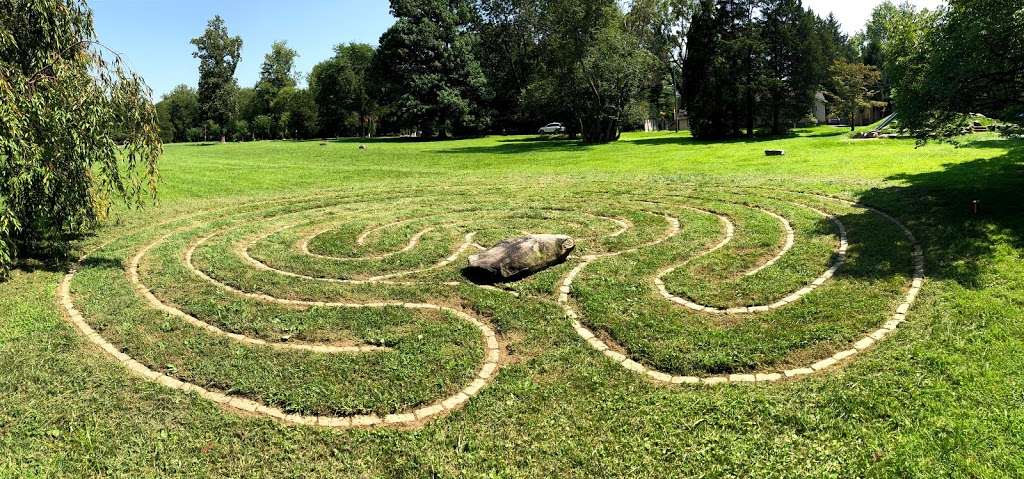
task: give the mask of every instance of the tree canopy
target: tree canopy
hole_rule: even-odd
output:
[[[206,29],[202,35],[191,40],[196,49],[192,56],[200,60],[199,71],[200,75],[198,90],[199,103],[203,119],[216,125],[221,131],[221,140],[225,139],[223,131],[232,119],[236,108],[235,98],[238,88],[237,82],[234,76],[240,57],[243,42],[239,36],[231,37],[222,18],[218,15],[209,21]]]
[[[378,107],[369,75],[376,52],[372,46],[365,44],[349,44],[335,46],[335,56],[315,66],[309,76],[309,89],[315,101],[324,136],[352,135],[365,136],[374,134]]]
[[[63,248],[69,238],[79,234],[106,213],[115,200],[124,200],[128,206],[139,206],[147,195],[155,195],[158,158],[162,151],[155,109],[150,100],[150,92],[141,77],[127,70],[117,56],[111,62],[103,55],[106,51],[96,38],[91,11],[82,0],[0,0],[0,273],[7,271],[15,258]]]
[[[900,111],[901,124],[921,137],[958,135],[973,114],[979,114],[1008,123],[1015,132],[1020,132],[1019,127],[1024,121],[1024,0],[952,0],[947,8],[930,18],[930,22],[921,28],[905,58],[894,66],[894,96]]]
[[[490,116],[483,106],[488,95],[487,82],[474,51],[476,36],[469,28],[475,11],[469,0],[391,0],[391,13],[398,20],[380,39],[379,53],[375,58],[374,70],[379,83],[382,102],[387,105],[387,114],[396,125],[402,128],[422,131],[424,136],[432,137],[435,133],[443,138],[451,134],[481,131],[490,124]]]

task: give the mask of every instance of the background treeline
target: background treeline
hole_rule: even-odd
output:
[[[918,10],[909,4],[882,3],[863,30],[850,38],[834,17],[821,18],[802,6],[801,0],[633,0],[625,4],[612,0],[391,0],[391,11],[398,21],[380,38],[378,47],[362,44],[337,45],[334,56],[316,65],[306,77],[308,88],[299,87],[302,77],[293,67],[298,53],[282,42],[274,43],[264,59],[260,79],[253,88],[239,88],[234,76],[243,39],[230,36],[220,16],[211,20],[204,35],[192,40],[201,63],[198,89],[179,85],[156,106],[164,141],[294,139],[403,133],[429,138],[498,133],[530,133],[549,121],[565,123],[570,137],[590,142],[615,141],[621,132],[652,122],[663,127],[674,125],[679,111],[685,111],[695,137],[722,138],[779,133],[812,121],[817,97],[825,96],[829,114],[852,126],[866,109],[889,111],[895,106],[908,112],[902,124],[916,131],[932,131],[964,119],[955,112],[987,111],[972,104],[957,104],[939,113],[934,106],[943,104],[936,96],[954,97],[949,78],[934,82],[922,76],[926,71],[937,76],[951,68],[999,84],[998,72],[973,71],[963,65],[981,65],[986,57],[1010,52],[1003,73],[1009,79],[1020,69],[1011,47],[1019,44],[1022,0],[952,0],[950,7],[937,11]],[[1006,34],[1003,51],[984,51],[985,35]],[[976,49],[975,58],[960,58],[952,48],[951,41]],[[954,59],[931,55],[952,50]],[[946,62],[944,69],[927,67],[932,62]],[[1010,92],[997,100],[1014,100]]]

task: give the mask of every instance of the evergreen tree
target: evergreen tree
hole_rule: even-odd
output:
[[[684,81],[683,99],[689,113],[691,128],[696,137],[714,139],[754,135],[759,128],[776,135],[784,133],[809,114],[813,107],[815,94],[827,78],[826,54],[820,40],[819,19],[803,7],[800,0],[702,0],[689,30],[687,54],[683,69]]]
[[[688,53],[684,66],[684,99],[690,118],[691,129],[697,138],[723,138],[740,136],[746,128],[748,136],[753,134],[756,114],[756,103],[759,87],[759,64],[763,47],[754,31],[752,2],[743,0],[703,0],[692,23],[688,40]]]
[[[454,133],[479,132],[488,125],[491,119],[483,107],[488,94],[485,76],[474,54],[475,35],[469,30],[475,11],[469,0],[391,0],[391,13],[398,21],[381,37],[379,53],[375,58],[374,69],[380,88],[381,97],[389,108],[388,112],[397,126],[409,129],[419,129],[427,138],[436,134],[442,138]]]
[[[825,61],[824,43],[813,40],[818,38],[816,29],[817,17],[802,7],[800,0],[763,0],[760,5],[761,17],[759,33],[765,44],[764,55],[761,59],[763,86],[764,119],[761,123],[766,126],[771,134],[784,134],[813,109],[815,96],[827,74],[828,65]]]

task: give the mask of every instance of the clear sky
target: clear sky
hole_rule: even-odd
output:
[[[272,43],[277,40],[286,40],[300,55],[296,62],[298,71],[308,73],[315,64],[333,55],[333,46],[339,43],[358,42],[377,44],[379,37],[395,20],[389,15],[389,0],[93,0],[89,2],[94,12],[96,31],[101,42],[124,56],[133,70],[142,75],[153,89],[155,100],[181,82],[195,87],[198,81],[198,61],[191,56],[194,49],[189,40],[202,34],[208,20],[218,13],[224,18],[230,34],[242,36],[243,41],[242,58],[236,74],[241,86],[253,86],[258,79],[260,66]]]
[[[843,25],[847,33],[851,34],[862,29],[867,22],[874,8],[879,4],[883,3],[883,0],[804,0],[804,5],[814,11],[820,16],[825,17],[831,12],[836,16]],[[942,0],[912,0],[909,2],[921,8],[933,9],[946,2]],[[894,0],[894,3],[900,3],[904,0]]]
[[[299,52],[296,69],[307,74],[315,64],[331,56],[333,46],[339,43],[358,42],[376,44],[380,36],[393,22],[387,0],[94,0],[90,2],[94,12],[97,32],[101,42],[124,56],[133,70],[141,74],[153,89],[155,100],[181,82],[195,87],[198,78],[197,61],[190,56],[194,48],[188,41],[202,33],[208,20],[217,13],[223,17],[230,33],[243,37],[242,59],[236,74],[241,86],[253,86],[258,78],[260,65],[272,42],[282,39]],[[862,29],[872,10],[881,0],[804,0],[804,4],[822,16],[834,12],[849,33]],[[944,2],[940,0],[912,0],[918,6],[932,8]]]

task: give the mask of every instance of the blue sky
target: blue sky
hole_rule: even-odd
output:
[[[218,13],[223,17],[230,33],[243,38],[242,58],[236,74],[241,86],[253,86],[258,78],[260,66],[273,41],[284,40],[298,52],[297,69],[307,74],[315,64],[333,55],[332,47],[338,43],[357,42],[376,44],[380,36],[393,22],[387,0],[311,0],[293,1],[271,0],[94,0],[89,2],[94,12],[96,31],[101,42],[124,56],[133,70],[141,74],[152,88],[155,100],[181,82],[195,87],[198,80],[198,61],[190,56],[194,48],[188,41],[202,33],[208,20]]]
[[[194,48],[188,41],[202,33],[208,20],[217,13],[224,17],[230,33],[243,37],[242,59],[236,74],[241,86],[255,85],[263,58],[273,41],[284,40],[300,53],[296,69],[307,74],[315,64],[331,56],[333,46],[339,43],[358,42],[376,44],[380,36],[395,20],[389,15],[389,0],[178,0],[91,0],[97,32],[101,42],[123,55],[134,70],[142,75],[153,89],[155,100],[180,83],[196,86],[198,62],[190,56]],[[874,7],[883,0],[805,0],[804,4],[824,17],[830,12],[835,13],[849,33],[862,28]],[[912,0],[918,6],[932,8],[944,2],[940,0]]]

